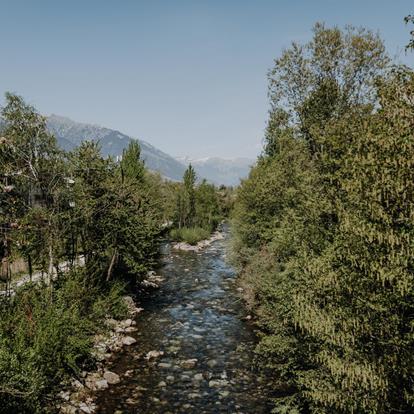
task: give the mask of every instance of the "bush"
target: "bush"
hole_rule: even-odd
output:
[[[70,376],[77,375],[85,365],[93,363],[91,355],[93,335],[102,329],[102,321],[105,315],[125,316],[125,309],[121,303],[122,285],[114,284],[104,295],[86,285],[83,270],[66,275],[53,286],[35,285],[27,285],[19,291],[11,301],[1,303],[0,340],[0,413],[21,412],[44,412],[46,406],[50,404],[49,398],[60,386],[61,382]]]
[[[196,227],[192,228],[182,227],[183,228],[175,229],[171,230],[170,237],[174,240],[179,241],[183,241],[192,245],[196,244],[200,241],[208,238],[210,234],[209,231],[200,227]]]

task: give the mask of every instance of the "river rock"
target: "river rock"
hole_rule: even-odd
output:
[[[196,358],[192,358],[194,359],[190,359],[182,361],[180,365],[181,365],[182,368],[187,369],[191,369],[195,367],[198,361]]]
[[[108,387],[108,382],[104,379],[100,379],[102,380],[99,380],[94,383],[94,387],[91,389],[102,390],[107,389]]]
[[[132,319],[128,319],[124,320],[120,322],[120,326],[123,328],[127,328],[127,327],[131,326],[132,322]]]
[[[126,328],[123,330],[127,333],[136,332],[137,330],[137,328],[133,326],[131,326]]]
[[[201,381],[204,379],[203,374],[199,373],[198,372],[195,376],[194,374],[194,380]]]
[[[201,398],[201,395],[198,393],[191,393],[187,396],[191,399]]]
[[[228,384],[228,382],[229,381],[221,379],[223,380],[210,380],[209,383],[209,387],[212,388],[218,388],[229,385]]]
[[[217,365],[217,361],[215,360],[209,360],[207,363],[207,365],[211,368],[215,367]]]
[[[120,382],[120,378],[119,375],[113,372],[109,371],[105,371],[103,375],[104,379],[109,383],[107,384],[116,384]]]
[[[68,391],[61,391],[58,395],[60,398],[66,401],[69,401],[70,397],[70,392]]]
[[[109,318],[105,320],[105,324],[109,327],[110,327],[114,328],[113,327],[117,326],[118,322],[117,320],[116,322],[116,320],[112,318]],[[103,336],[101,335],[100,335],[101,337]]]
[[[125,336],[127,337],[122,338],[122,344],[128,346],[135,344],[137,342],[136,339],[130,336]]]
[[[135,303],[132,297],[130,296],[124,296],[123,299],[125,303],[128,307],[131,306],[131,307],[136,305],[135,304]]]
[[[151,350],[153,351],[149,351],[144,358],[148,360],[157,358],[165,354],[164,353],[163,351]]]
[[[86,404],[85,402],[81,402],[79,405],[79,409],[84,413],[89,414],[91,414],[95,412],[95,406],[91,404],[91,405]]]

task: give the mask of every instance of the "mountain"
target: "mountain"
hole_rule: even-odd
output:
[[[161,151],[145,141],[138,139],[141,149],[141,153],[147,167],[152,170],[161,173],[164,177],[176,181],[181,180],[185,170],[190,162],[193,166],[200,180],[204,178],[217,185],[223,184],[230,186],[238,185],[241,179],[247,177],[251,166],[256,162],[252,159],[244,158],[227,159],[215,157],[200,159],[192,159],[187,157],[175,158]],[[91,124],[76,122],[68,118],[56,115],[52,115],[47,118],[47,126],[50,132],[54,134],[60,147],[65,150],[69,151],[80,145],[81,141],[88,140],[99,141],[101,146],[101,152],[103,156],[119,156],[134,138],[115,130]],[[0,131],[4,122],[0,119]]]
[[[176,159],[186,165],[191,164],[200,178],[205,178],[213,183],[218,185],[223,184],[229,186],[235,186],[239,184],[240,180],[248,176],[250,168],[255,162],[255,160],[247,158],[239,158],[227,159],[216,157],[211,157],[200,159],[193,159],[186,157]]]
[[[79,123],[65,117],[54,115],[47,117],[47,125],[50,132],[54,134],[61,148],[66,150],[70,150],[80,145],[81,141],[88,140],[99,141],[101,148],[101,152],[103,156],[114,156],[121,155],[123,151],[134,138],[115,130],[95,125],[83,123]],[[186,167],[174,158],[156,148],[145,141],[137,139],[141,147],[141,155],[147,167],[153,171],[157,171],[167,178],[174,180],[181,180]]]

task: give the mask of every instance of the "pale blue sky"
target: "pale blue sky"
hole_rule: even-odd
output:
[[[0,0],[0,94],[9,91],[18,93],[45,114],[56,113],[79,121],[100,124],[143,139],[172,155],[197,157],[212,156],[234,157],[239,156],[255,157],[260,150],[268,108],[266,74],[273,61],[292,40],[304,41],[310,38],[312,25],[317,21],[324,21],[329,25],[363,25],[381,33],[391,53],[410,66],[414,61],[414,54],[405,55],[404,48],[409,38],[409,28],[404,25],[403,16],[414,12],[414,2],[410,0],[352,0],[346,1],[320,0],[220,0],[119,1],[93,0],[36,0]]]

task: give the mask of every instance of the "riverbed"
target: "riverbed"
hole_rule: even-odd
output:
[[[200,252],[184,252],[172,250],[168,244],[164,249],[161,268],[158,273],[165,279],[160,289],[146,297],[141,297],[139,305],[145,309],[136,317],[137,329],[134,335],[138,342],[126,351],[115,356],[110,369],[121,376],[121,382],[98,394],[98,412],[105,414],[138,413],[142,414],[203,413],[270,413],[268,393],[264,381],[253,367],[253,351],[256,341],[254,330],[250,322],[245,320],[246,314],[237,289],[235,272],[226,260],[226,247],[229,231],[224,227],[224,239],[216,241]]]

